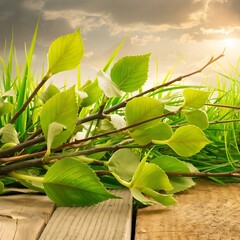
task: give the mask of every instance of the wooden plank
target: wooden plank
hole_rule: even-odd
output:
[[[122,199],[112,199],[104,202],[92,207],[84,208],[75,207],[71,208],[65,207],[61,207],[57,208],[49,222],[39,240],[76,240],[80,239],[89,240],[129,240],[131,239],[132,205],[132,198],[130,192],[126,190],[114,190],[113,193],[117,195],[122,197]]]
[[[55,206],[46,196],[30,194],[19,194],[21,195],[1,196],[0,199],[0,240],[33,240],[38,239],[42,231],[54,210]]]
[[[159,206],[153,206],[138,210],[136,224],[135,240],[184,240],[188,239],[193,240],[235,240],[240,239],[240,226],[239,222],[240,210],[240,184],[236,183],[222,185],[208,181],[201,181],[193,188],[181,194],[177,194],[176,198],[179,202],[174,206],[166,208]]]

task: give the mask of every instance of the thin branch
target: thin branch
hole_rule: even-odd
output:
[[[192,172],[186,173],[170,172],[166,172],[166,174],[170,177],[208,177],[206,178],[211,177],[240,177],[240,169],[237,170],[236,170],[225,172]]]
[[[30,140],[19,144],[13,147],[6,149],[0,151],[0,157],[6,156],[10,154],[12,154],[25,148],[36,144],[44,142],[45,140],[44,136],[41,137],[33,139]]]
[[[43,159],[44,158],[36,158],[38,159],[34,159],[26,161],[19,162],[11,164],[10,164],[3,166],[0,167],[0,175],[5,175],[10,172],[13,171],[20,169],[22,169],[32,167],[42,166],[44,164]]]
[[[95,139],[106,136],[117,133],[122,132],[126,130],[130,129],[143,124],[146,123],[162,118],[173,115],[175,115],[178,113],[176,112],[169,112],[165,114],[162,114],[162,115],[143,121],[142,121],[138,123],[134,124],[118,129],[104,133],[97,135],[92,136],[84,139],[78,140],[76,140],[72,142],[64,144],[58,147],[56,150],[60,150],[67,147],[79,144],[83,142],[84,142]]]
[[[124,149],[129,148],[131,149],[136,148],[144,148],[148,147],[152,145],[152,143],[150,143],[146,145],[124,145],[118,144],[110,146],[102,147],[97,147],[89,149],[77,151],[75,152],[70,152],[62,154],[57,154],[53,156],[48,157],[47,161],[50,161],[56,159],[61,159],[67,157],[71,157],[85,155],[89,155],[100,152],[105,152],[105,151],[109,152],[112,151],[116,151],[120,149]]]
[[[31,135],[28,137],[26,141],[33,139],[42,133],[42,129],[41,128],[39,129]]]
[[[120,149],[129,148],[144,148],[148,147],[152,144],[151,143],[143,146],[135,145],[130,145],[126,146],[118,144],[112,146],[102,147],[98,147],[90,149],[74,152],[70,152],[65,154],[59,154],[52,156],[49,157],[46,162],[43,158],[38,158],[25,161],[17,162],[9,164],[3,165],[5,166],[0,166],[0,175],[5,175],[10,172],[15,170],[32,167],[43,166],[44,164],[51,163],[57,160],[67,157],[82,156],[86,156],[95,153],[107,151],[115,151]],[[103,166],[105,162],[97,160],[95,160],[91,163],[94,165]]]
[[[170,81],[160,85],[156,86],[134,96],[112,107],[104,111],[105,114],[107,114],[125,106],[126,105],[128,101],[132,100],[134,98],[142,96],[148,93],[153,92],[159,89],[170,85],[176,82],[182,81],[182,80],[186,78],[202,72],[202,71],[210,65],[218,60],[223,57],[224,57],[224,55],[223,53],[221,54],[215,58],[212,57],[203,67],[195,71],[188,74],[183,75],[176,78]]]
[[[207,106],[220,107],[234,109],[240,110],[240,106],[233,106],[229,105],[215,104],[206,103],[205,105]]]
[[[49,78],[50,77],[48,74],[44,76],[42,80],[37,86],[32,93],[28,98],[26,101],[19,110],[13,117],[10,121],[11,124],[13,124],[16,120],[27,107],[31,101],[40,89],[46,82]]]
[[[227,172],[218,172],[220,173],[214,172],[190,172],[186,173],[174,172],[167,172],[165,173],[169,176],[167,177],[199,177],[203,178],[216,177],[240,177],[240,169],[236,170],[235,170]],[[105,175],[107,175],[112,176],[111,172],[110,172],[106,170],[96,170],[95,172],[99,177]]]
[[[209,122],[209,125],[219,124],[228,123],[240,122],[240,119],[230,119],[226,120],[217,120]],[[187,125],[189,123],[183,123],[185,124],[171,125],[171,128],[176,128]]]
[[[17,156],[9,157],[0,158],[0,164],[5,163],[7,163],[19,161],[30,159],[37,157],[44,156],[46,152],[47,151],[41,151],[39,152],[31,153]]]

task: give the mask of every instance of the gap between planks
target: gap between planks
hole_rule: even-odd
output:
[[[55,204],[49,200],[46,196],[37,195],[33,194],[16,194],[18,195],[4,196],[0,196],[0,240],[37,240],[51,216],[55,208]]]

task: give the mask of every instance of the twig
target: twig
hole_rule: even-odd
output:
[[[152,145],[151,143],[143,146],[135,145],[131,145],[125,146],[120,144],[112,145],[114,146],[100,147],[93,148],[91,149],[83,150],[75,152],[71,152],[64,154],[57,154],[53,156],[50,156],[46,161],[42,158],[38,158],[25,161],[17,162],[5,165],[0,167],[0,175],[5,175],[9,172],[20,169],[32,167],[41,166],[49,162],[55,161],[67,157],[82,156],[86,156],[95,153],[107,151],[114,151],[125,148],[145,148],[150,146]],[[105,162],[97,160],[94,160],[91,164],[100,166],[99,165],[103,166]]]
[[[165,114],[162,114],[162,115],[143,121],[142,121],[138,123],[131,125],[118,129],[104,133],[97,135],[92,136],[84,139],[78,140],[76,140],[72,142],[64,144],[58,147],[56,150],[60,150],[67,147],[79,144],[80,143],[95,139],[109,135],[125,131],[126,130],[130,129],[143,124],[146,123],[150,122],[154,120],[177,114],[177,112],[169,112]]]
[[[44,156],[46,152],[47,151],[42,151],[38,152],[32,153],[16,156],[10,157],[0,158],[0,164],[5,163],[15,162],[17,161],[30,159],[36,157]]]
[[[0,175],[5,175],[10,172],[13,171],[20,169],[22,169],[32,167],[42,166],[44,164],[43,159],[44,158],[36,158],[38,159],[33,159],[26,161],[19,162],[11,164],[10,164],[3,166],[0,167]]]
[[[167,172],[165,173],[169,176],[167,177],[199,177],[203,178],[216,177],[240,177],[240,169],[236,170],[235,170],[227,172],[218,172],[220,173],[214,172],[190,172],[186,173],[174,172]],[[111,172],[106,170],[98,170],[94,172],[99,176],[108,175],[112,176]]]
[[[134,96],[112,107],[104,111],[105,114],[107,114],[125,106],[126,105],[128,101],[132,100],[134,98],[142,96],[148,93],[156,91],[156,90],[170,85],[176,82],[182,81],[184,79],[193,75],[200,73],[207,67],[218,60],[224,56],[223,52],[222,54],[221,54],[215,58],[212,57],[203,67],[195,71],[188,74],[183,75],[176,78],[170,81],[160,85],[156,86]]]
[[[19,110],[13,117],[10,121],[11,124],[13,124],[16,120],[26,108],[37,93],[40,89],[46,82],[49,78],[50,77],[48,74],[44,76],[42,80],[37,86],[32,93],[28,98],[21,108]]]
[[[71,157],[83,155],[90,155],[94,153],[103,152],[108,151],[108,152],[112,151],[116,151],[120,149],[124,149],[129,148],[131,149],[136,148],[144,148],[148,147],[152,145],[152,143],[148,143],[150,144],[139,146],[141,145],[124,145],[118,144],[110,146],[102,147],[97,147],[89,149],[77,151],[76,152],[72,152],[61,154],[57,154],[53,156],[48,157],[47,161],[50,161],[54,159],[61,159],[67,157]]]
[[[240,169],[239,169],[237,170],[236,170],[225,172],[193,172],[186,173],[170,172],[166,172],[166,174],[170,177],[240,177]]]
[[[45,140],[44,136],[41,137],[33,139],[30,140],[19,144],[13,147],[6,149],[0,151],[0,157],[6,156],[10,154],[12,154],[23,149],[27,147],[32,146],[36,144],[44,142]]]
[[[229,105],[215,104],[206,103],[205,105],[207,106],[220,107],[234,109],[240,110],[240,106],[233,106]]]

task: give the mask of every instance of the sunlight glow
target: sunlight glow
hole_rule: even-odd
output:
[[[225,39],[224,41],[226,49],[227,48],[232,48],[236,46],[236,41],[238,40],[231,38],[229,39]]]

